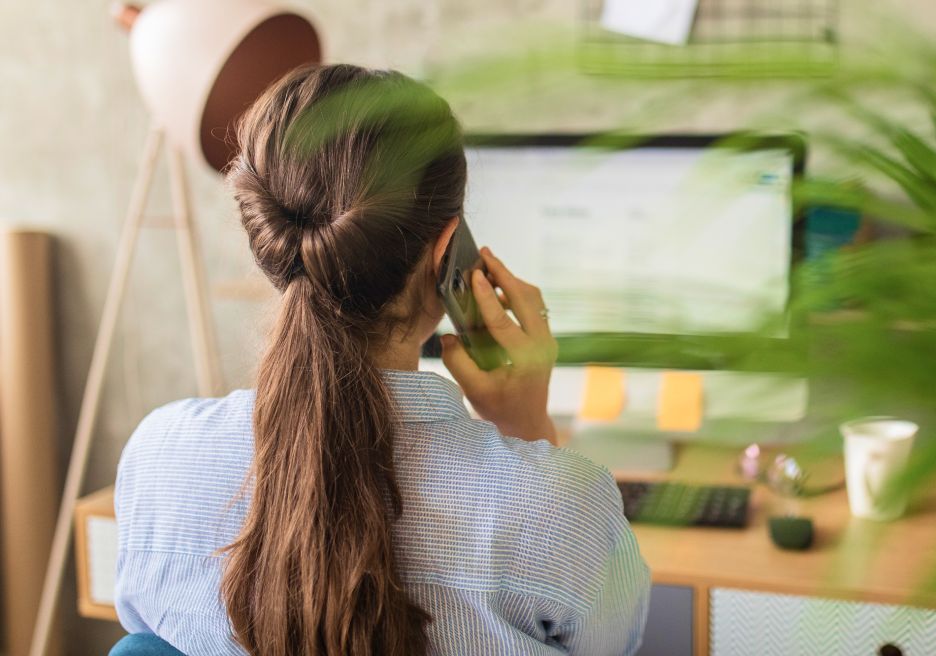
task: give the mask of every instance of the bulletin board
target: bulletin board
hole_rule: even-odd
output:
[[[628,37],[604,28],[600,21],[604,0],[581,0],[582,30],[578,55],[580,68],[587,73],[639,78],[752,77],[817,77],[831,75],[838,63],[839,0],[700,0],[688,43],[684,45],[667,45]]]

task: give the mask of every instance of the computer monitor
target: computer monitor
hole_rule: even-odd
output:
[[[789,301],[791,264],[796,236],[791,184],[803,168],[804,144],[797,136],[675,136],[640,139],[582,135],[470,136],[467,147],[468,177],[465,217],[478,243],[489,245],[517,275],[540,286],[549,309],[551,326],[560,343],[560,363],[606,362],[632,366],[699,368],[725,368],[720,346],[733,336],[759,333],[770,324],[769,340],[786,338],[782,317]]]

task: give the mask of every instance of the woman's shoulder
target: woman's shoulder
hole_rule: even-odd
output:
[[[140,422],[131,437],[131,441],[156,437],[170,432],[173,428],[195,423],[228,423],[241,421],[244,415],[248,416],[252,413],[254,398],[254,390],[235,390],[223,397],[190,397],[169,402],[150,411]]]
[[[599,527],[600,532],[616,536],[626,525],[620,493],[612,476],[607,469],[575,451],[554,446],[545,440],[529,441],[502,435],[492,424],[486,424],[483,454],[480,462],[466,465],[479,467],[478,476],[493,492],[491,496],[503,499],[509,506],[512,515],[520,515],[532,526],[546,526],[549,534],[558,535],[566,531],[574,532],[583,526]]]
[[[115,488],[115,502],[122,534],[136,548],[149,548],[157,541],[168,552],[180,549],[178,521],[186,527],[188,539],[198,535],[199,553],[208,553],[216,546],[218,530],[226,536],[229,522],[220,519],[233,516],[226,513],[241,510],[231,505],[249,470],[253,451],[251,421],[253,394],[247,391],[237,391],[220,398],[190,398],[171,402],[152,411],[141,421],[123,449],[118,466]]]
[[[552,445],[546,439],[531,441],[505,436],[497,432],[496,443],[499,451],[520,467],[518,472],[537,482],[539,487],[560,493],[564,497],[581,499],[583,495],[592,503],[604,507],[610,504],[616,512],[621,506],[620,494],[609,470],[576,451]]]
[[[133,432],[124,447],[118,468],[118,479],[122,472],[140,467],[147,468],[155,466],[161,458],[170,458],[177,461],[186,457],[186,451],[203,453],[212,449],[216,440],[225,439],[227,449],[236,446],[232,437],[242,433],[249,442],[254,394],[251,390],[236,390],[223,397],[215,398],[187,398],[174,401],[156,408],[144,417]]]
[[[141,426],[173,419],[178,420],[206,420],[228,418],[245,412],[249,415],[252,411],[255,397],[255,391],[251,389],[236,389],[221,397],[192,397],[180,399],[167,403],[152,410],[141,422]]]

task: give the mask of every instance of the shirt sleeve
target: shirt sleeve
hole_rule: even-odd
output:
[[[650,589],[650,572],[641,556],[634,535],[626,526],[609,554],[604,567],[603,584],[595,601],[589,611],[562,629],[559,639],[571,655],[606,656],[629,656],[635,653],[640,646],[647,617]]]
[[[565,460],[565,470],[558,481],[561,486],[556,496],[560,505],[558,531],[564,538],[554,544],[553,555],[570,576],[567,580],[579,593],[574,614],[553,629],[550,636],[566,649],[568,654],[587,656],[629,656],[637,651],[641,643],[649,605],[650,572],[640,553],[637,540],[624,514],[620,490],[609,472],[580,456],[569,454]]]

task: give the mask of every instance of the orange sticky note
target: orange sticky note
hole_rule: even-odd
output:
[[[626,400],[625,387],[625,374],[623,370],[610,367],[586,367],[583,402],[579,417],[580,419],[594,421],[609,421],[617,418],[624,409]]]
[[[689,372],[663,372],[661,380],[657,419],[658,428],[663,431],[693,432],[698,430],[702,424],[703,412],[703,383],[701,374]]]

